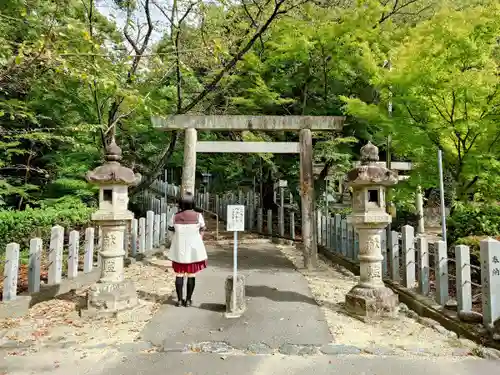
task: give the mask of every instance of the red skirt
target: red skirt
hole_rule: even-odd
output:
[[[194,274],[206,268],[207,266],[207,260],[202,261],[188,264],[180,263],[179,263],[172,261],[172,267],[175,273],[183,273]]]

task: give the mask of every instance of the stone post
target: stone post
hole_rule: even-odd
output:
[[[285,190],[281,180],[279,182],[280,206],[279,209],[279,236],[283,238],[285,235],[285,218],[284,216],[285,212],[284,208],[285,200],[284,194]]]
[[[184,146],[184,154],[182,175],[182,179],[181,196],[183,196],[185,192],[195,193],[195,183],[196,161],[196,152],[197,134],[197,130],[193,128],[185,129]]]
[[[462,311],[469,312],[472,310],[472,291],[471,276],[470,253],[469,247],[465,245],[457,245],[455,248],[455,256],[457,269],[456,274],[456,283],[457,313]]]
[[[248,205],[249,209],[249,223],[248,230],[252,232],[255,226],[255,195],[254,191],[251,191],[249,195],[249,201]]]
[[[273,231],[272,214],[272,210],[268,210],[267,213],[267,224],[268,234],[272,236],[273,235]]]
[[[128,210],[128,187],[133,186],[140,182],[141,176],[136,174],[130,169],[123,166],[119,163],[122,152],[113,139],[106,149],[106,163],[87,173],[87,181],[99,185],[99,210],[92,215],[92,220],[102,228],[102,247],[98,250],[101,257],[101,273],[99,281],[91,287],[87,295],[87,314],[112,315],[122,310],[136,306],[138,302],[135,287],[132,281],[124,279],[124,262],[125,250],[123,246],[123,238],[126,225],[133,217],[133,213]]]
[[[29,261],[30,265],[29,270],[28,285],[28,289],[29,293],[36,293],[40,291],[40,273],[42,249],[43,243],[41,238],[34,238],[30,240],[30,256]],[[17,273],[16,275],[16,281],[17,279]]]
[[[448,263],[448,258],[446,242],[442,241],[437,241],[435,253],[434,257],[435,267],[436,289],[436,302],[443,306],[448,302],[449,298],[449,286]]]
[[[418,218],[417,233],[418,234],[422,234],[425,232],[424,219],[423,198],[422,190],[421,190],[420,186],[419,186],[416,193],[416,209]]]
[[[263,231],[263,210],[260,206],[257,210],[257,231],[258,233],[262,233]]]
[[[495,327],[496,331],[500,329],[500,327],[496,328],[500,321],[500,305],[499,301],[500,295],[500,242],[490,238],[480,241],[480,258],[482,266],[481,274],[482,280],[482,296],[483,324],[488,328]],[[500,334],[500,331],[496,333]]]
[[[396,317],[398,309],[398,296],[390,289],[385,286],[382,280],[382,262],[383,258],[381,246],[381,233],[391,221],[391,216],[385,211],[385,199],[386,187],[397,183],[397,177],[391,170],[377,165],[378,158],[378,148],[370,142],[361,149],[361,165],[348,172],[348,182],[353,190],[353,210],[348,219],[359,233],[360,282],[350,290],[346,296],[346,309],[352,313],[371,319],[386,317]]]

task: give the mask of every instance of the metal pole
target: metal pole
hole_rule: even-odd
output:
[[[386,168],[391,170],[391,136],[390,133],[387,137],[387,142],[386,163]],[[386,203],[386,212],[390,214],[390,210],[392,201],[390,189],[388,189]],[[392,112],[393,108],[392,103],[392,93],[389,91],[388,114],[389,118],[393,117],[392,116]],[[390,222],[386,228],[386,238],[389,239],[392,230],[392,226]],[[390,60],[386,60],[383,65],[388,68],[389,72],[392,71],[392,66]],[[387,241],[387,245],[390,243]]]
[[[262,162],[262,158],[259,158],[260,168],[259,181],[260,179],[260,207],[262,208],[264,207],[263,196],[263,177]]]
[[[391,170],[391,136],[390,133],[387,137],[387,150],[386,165],[387,169]],[[393,109],[392,103],[392,99],[389,99],[388,106],[388,115],[391,119],[392,115]],[[387,62],[387,66],[390,73],[392,71],[392,67],[391,63],[388,59]],[[389,98],[391,98],[393,93],[389,92],[389,93]]]
[[[280,237],[284,237],[284,212],[284,204],[285,200],[284,193],[284,187],[279,186],[280,202],[280,206],[279,213],[280,211],[279,224],[279,232]]]
[[[323,228],[323,224],[321,224],[321,228],[323,241],[323,245],[326,246],[327,244],[327,239],[329,235],[328,233],[329,213],[328,191],[329,180],[330,181],[328,176],[326,176],[325,179],[325,184],[324,201],[325,205],[324,210],[324,214],[326,222],[325,227],[325,232],[323,232]],[[325,238],[323,238],[323,233],[324,233]]]
[[[446,244],[446,235],[447,237],[446,228],[446,214],[445,209],[444,188],[443,170],[442,159],[442,152],[439,148],[438,153],[438,165],[439,169],[440,187],[441,210],[442,222],[442,239]]]
[[[387,137],[387,154],[386,167],[391,170],[391,152],[390,148],[391,144],[391,136],[390,133]],[[391,119],[393,110],[392,99],[391,100],[392,94],[390,90],[389,93],[389,99],[390,97],[388,104],[388,115]],[[384,67],[386,67],[389,71],[390,73],[392,70],[392,65],[389,59],[384,62]]]
[[[238,248],[237,244],[238,238],[237,231],[234,231],[234,235],[233,256],[233,304],[232,302],[233,308],[233,313],[236,313],[237,304],[236,303],[236,298],[237,292],[236,294],[237,280],[237,256]]]
[[[165,169],[165,204],[168,208],[168,169]]]

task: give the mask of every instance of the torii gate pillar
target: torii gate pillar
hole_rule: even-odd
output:
[[[196,161],[196,154],[197,132],[196,128],[188,128],[184,130],[184,154],[182,175],[181,194],[182,197],[186,192],[191,192],[193,195],[195,191]]]
[[[299,134],[300,164],[300,188],[302,211],[302,228],[304,267],[308,269],[312,269],[316,268],[318,259],[317,250],[317,243],[316,232],[314,228],[315,219],[314,216],[315,209],[314,204],[314,187],[312,134],[310,129],[302,129]]]

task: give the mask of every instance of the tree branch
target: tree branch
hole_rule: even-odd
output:
[[[201,93],[192,100],[189,104],[182,108],[177,114],[182,114],[191,110],[211,92],[215,89],[218,84],[228,71],[232,69],[252,47],[258,39],[269,27],[274,20],[279,16],[281,7],[285,2],[287,0],[277,0],[273,11],[266,21],[263,26],[259,28],[241,50],[236,53],[228,64],[225,65],[209,84],[205,86]]]
[[[409,0],[403,4],[399,4],[399,0],[394,0],[394,3],[392,9],[388,12],[387,13],[383,12],[380,19],[374,27],[374,28],[386,21],[393,16],[397,14],[403,9],[419,1],[420,0]]]
[[[264,34],[270,26],[279,16],[281,7],[287,0],[276,0],[274,8],[272,12],[268,17],[265,23],[258,29],[255,32],[251,39],[236,53],[228,64],[223,67],[220,71],[204,88],[198,95],[185,106],[180,108],[175,114],[184,114],[191,110],[205,98],[210,93],[214,90],[222,79],[243,57],[252,47],[262,34]],[[132,196],[149,186],[164,167],[174,150],[178,137],[178,132],[172,132],[172,138],[168,146],[161,156],[158,162],[151,172],[144,178],[142,182],[131,191]]]
[[[429,95],[429,98],[432,104],[442,118],[447,122],[451,124],[449,118],[446,116],[444,114],[438,106],[433,98],[433,96],[431,95]]]
[[[140,50],[136,43],[137,42],[133,40],[128,31],[129,30],[129,26],[131,21],[132,9],[130,5],[128,5],[127,8],[127,12],[125,24],[123,31],[125,37],[129,43],[132,47],[136,54],[136,55],[140,55]]]
[[[126,84],[130,84],[137,70],[143,54],[148,46],[152,32],[154,28],[150,12],[150,0],[145,0],[143,7],[145,12],[148,26],[146,34],[140,47],[138,45],[135,41],[133,41],[128,32],[129,23],[131,18],[132,10],[130,4],[127,8],[127,17],[123,32],[127,40],[132,46],[136,54],[133,59],[132,64],[127,74]],[[120,96],[121,97],[116,97],[109,111],[108,120],[108,128],[105,134],[109,133],[108,138],[111,139],[115,137],[116,133],[116,124],[118,120],[117,114],[121,105],[126,97]]]

